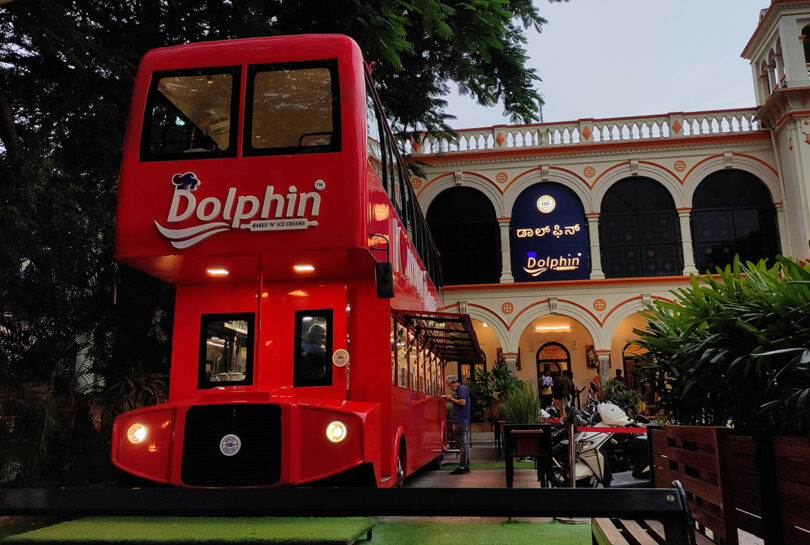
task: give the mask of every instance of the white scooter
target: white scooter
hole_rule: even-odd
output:
[[[575,438],[576,460],[575,469],[576,487],[609,487],[612,479],[611,469],[605,448],[615,433],[590,431],[578,433]],[[574,409],[574,417],[579,425],[585,425],[598,428],[625,427],[634,423],[622,409],[610,402],[598,404],[596,412],[601,420],[598,424],[585,421],[579,412]],[[570,486],[569,475],[569,452],[567,439],[552,447],[552,454],[551,467],[549,476],[552,486],[563,487]]]

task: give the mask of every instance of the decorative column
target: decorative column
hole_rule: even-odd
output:
[[[611,378],[611,366],[610,362],[611,350],[595,350],[599,361],[599,372],[603,382],[610,378]]]
[[[682,249],[684,264],[683,275],[696,274],[698,273],[695,263],[692,240],[690,220],[691,212],[691,208],[683,208],[678,210],[682,243]]]
[[[783,202],[775,203],[776,216],[780,242],[780,254],[782,255],[791,254],[790,250],[791,248],[788,228]]]
[[[518,354],[516,353],[503,353],[503,360],[509,371],[514,374],[516,373],[516,366]]]
[[[500,230],[501,240],[502,266],[502,273],[500,279],[500,283],[512,283],[515,281],[511,271],[511,252],[509,231],[510,229],[511,218],[499,218],[498,222]]]
[[[587,218],[589,232],[590,246],[590,254],[591,268],[590,279],[601,279],[606,278],[601,267],[601,254],[598,223],[599,221],[599,213],[594,214],[586,214]]]

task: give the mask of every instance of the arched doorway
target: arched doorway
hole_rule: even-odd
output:
[[[542,388],[542,376],[547,368],[555,381],[561,376],[563,370],[570,370],[571,362],[571,357],[567,348],[561,344],[554,342],[548,342],[541,346],[536,353],[536,365],[538,385],[538,393]]]
[[[646,350],[631,342],[629,342],[624,347],[622,352],[623,370],[629,388],[639,390],[641,386],[636,375],[635,369],[638,357],[646,353]]]
[[[501,270],[501,253],[500,230],[494,208],[486,196],[476,189],[464,187],[449,188],[440,193],[429,206],[426,217],[429,228],[441,258],[443,283],[447,285],[499,283]]]

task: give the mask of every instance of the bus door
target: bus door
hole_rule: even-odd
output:
[[[306,388],[307,393],[318,397],[345,398],[347,389],[347,378],[349,359],[347,336],[347,289],[345,284],[330,284],[324,285],[284,289],[282,305],[283,351],[282,361],[287,362],[291,365],[292,384],[295,389]]]

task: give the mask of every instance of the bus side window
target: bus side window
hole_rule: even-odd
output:
[[[198,388],[210,388],[221,386],[251,384],[254,336],[254,315],[250,313],[235,313],[233,314],[203,314],[201,320],[199,355]]]
[[[399,172],[397,159],[393,149],[390,137],[387,131],[384,131],[383,136],[385,143],[383,150],[385,161],[385,168],[388,181],[386,185],[389,197],[393,203],[398,215],[402,218],[404,217],[404,207],[402,191],[399,181]]]
[[[400,164],[399,178],[399,182],[402,186],[403,201],[405,201],[404,210],[404,215],[401,216],[403,223],[414,246],[417,247],[417,241],[414,234],[415,224],[415,217],[418,213],[415,207],[419,205],[416,203],[409,183],[409,179],[403,169],[403,165]]]
[[[367,146],[368,160],[387,192],[388,184],[388,179],[384,174],[383,156],[379,116],[367,81],[367,92],[366,96],[367,110]]]
[[[396,357],[397,353],[396,338],[396,330],[397,324],[393,317],[390,318],[391,324],[390,332],[391,352],[392,382],[392,385],[396,385],[396,379],[397,375],[396,370]]]
[[[419,381],[419,388],[420,392],[425,393],[429,393],[427,386],[428,382],[427,381],[428,378],[426,372],[427,371],[426,364],[426,359],[428,355],[427,350],[423,348],[420,352],[419,371],[420,378]]]
[[[408,352],[407,353],[408,357],[409,379],[409,388],[412,390],[418,390],[418,373],[417,369],[418,361],[418,355],[416,347],[416,338],[412,331],[408,330],[407,335]]]
[[[400,324],[396,322],[396,331],[395,342],[397,353],[398,382],[398,386],[403,387],[408,387],[408,370],[407,355],[406,328]]]
[[[331,364],[332,344],[332,309],[295,311],[295,333],[293,347],[295,352],[294,363],[293,386],[297,387],[308,386],[328,386],[332,384],[332,368]]]

